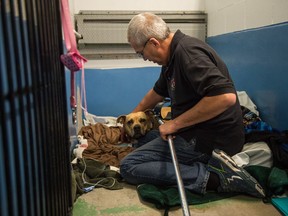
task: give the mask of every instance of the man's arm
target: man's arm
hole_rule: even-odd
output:
[[[197,124],[206,121],[215,117],[223,112],[227,109],[235,104],[236,100],[236,95],[233,93],[225,93],[227,94],[217,95],[218,96],[205,97],[199,101],[196,105],[182,114],[176,118],[167,122],[159,128],[162,139],[166,139],[166,135],[172,134],[183,128]]]
[[[154,109],[157,103],[163,101],[164,97],[163,97],[158,94],[152,89],[150,89],[146,95],[143,98],[140,102],[132,112],[144,111],[148,109]]]

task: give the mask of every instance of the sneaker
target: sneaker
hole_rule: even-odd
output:
[[[218,188],[218,192],[235,192],[246,193],[253,196],[262,198],[265,197],[265,193],[263,189],[256,179],[253,178],[247,171],[240,167],[235,163],[233,159],[224,152],[217,149],[213,151],[212,156],[208,164],[208,171],[213,172],[219,175],[220,179],[220,187]]]

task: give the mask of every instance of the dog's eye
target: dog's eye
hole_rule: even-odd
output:
[[[129,125],[133,124],[133,119],[132,119],[128,121],[127,122],[128,126]]]
[[[144,123],[148,120],[144,119],[140,119],[141,124],[142,123]]]

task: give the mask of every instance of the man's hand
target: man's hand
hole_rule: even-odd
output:
[[[173,121],[174,120],[170,120],[159,126],[159,129],[160,135],[162,139],[167,141],[168,139],[168,135],[172,135],[176,133],[177,131],[177,130]],[[176,136],[172,136],[173,139]]]

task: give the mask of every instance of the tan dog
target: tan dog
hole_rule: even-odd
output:
[[[147,132],[151,130],[159,127],[158,121],[154,118],[154,114],[152,110],[147,110],[144,112],[137,112],[126,115],[119,116],[117,119],[117,123],[119,123],[123,124],[123,127],[126,134],[127,141],[131,142],[135,141],[146,134]]]

